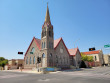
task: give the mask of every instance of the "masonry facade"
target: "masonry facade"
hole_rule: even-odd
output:
[[[33,37],[33,38],[25,54],[24,59],[25,63],[24,61],[24,68],[33,68],[37,67],[35,68],[40,67],[54,67],[69,68],[70,66],[70,53],[64,42],[62,38],[61,38],[54,40],[53,24],[52,26],[50,19],[48,4],[47,6],[47,9],[44,23],[42,27],[41,38],[42,39],[40,39]],[[41,61],[38,65],[37,58],[40,57],[41,59]],[[80,58],[81,57],[77,57],[77,58],[77,60],[79,60],[78,58]]]
[[[104,57],[104,62],[106,66],[110,66],[110,54],[105,54]]]
[[[93,56],[93,59],[95,63],[95,66],[100,66],[104,65],[104,58],[102,50],[98,50],[94,51],[84,52],[81,52],[88,56]]]

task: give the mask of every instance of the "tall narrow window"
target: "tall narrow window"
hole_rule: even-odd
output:
[[[26,63],[27,65],[28,63],[28,58],[27,56]]]
[[[44,31],[42,31],[42,39],[44,36]]]
[[[30,58],[30,65],[31,63],[31,56]]]
[[[58,58],[56,54],[56,63],[58,63]]]
[[[49,41],[49,48],[51,48],[51,43]]]
[[[46,29],[44,32],[44,36],[46,36]]]
[[[52,53],[50,53],[50,59],[52,57]]]
[[[97,59],[95,55],[95,57],[95,62]]]
[[[35,55],[33,59],[33,64],[35,64]]]
[[[49,35],[51,38],[51,31],[49,31]]]
[[[110,55],[108,58],[109,64],[110,62]]]
[[[53,43],[51,43],[51,49],[53,49]]]
[[[45,54],[43,52],[42,57],[43,58],[45,58]]]
[[[45,41],[44,43],[44,49],[45,47]]]
[[[43,31],[42,33],[42,39],[43,37]]]
[[[42,50],[43,48],[43,41],[42,43]]]

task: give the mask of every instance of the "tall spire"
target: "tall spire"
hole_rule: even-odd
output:
[[[50,17],[49,13],[48,2],[47,5],[47,9],[45,18],[45,22],[48,23],[50,22]]]

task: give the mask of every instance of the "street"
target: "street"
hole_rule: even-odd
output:
[[[43,82],[48,83],[46,82],[51,83],[110,83],[110,67],[98,67],[89,69],[87,69],[73,70],[75,71],[71,70],[68,70],[62,71],[58,73],[42,74],[33,74],[27,73],[17,72],[1,71],[0,72],[0,83],[45,83]]]

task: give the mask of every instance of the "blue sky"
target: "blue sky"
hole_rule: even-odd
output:
[[[54,38],[56,39],[62,37],[66,45],[69,49],[73,48],[78,46],[81,52],[87,51],[91,47],[96,47],[97,50],[101,49],[105,44],[110,44],[110,0],[0,0],[0,56],[4,57],[8,59],[17,59],[17,58],[21,59],[25,57],[22,55],[18,55],[17,52],[20,51],[26,52],[27,49],[34,35],[37,38],[41,38],[41,31],[45,18],[47,3],[48,1],[49,3],[49,7],[51,22],[54,27]],[[108,50],[103,49],[104,54],[110,53],[110,49]]]

